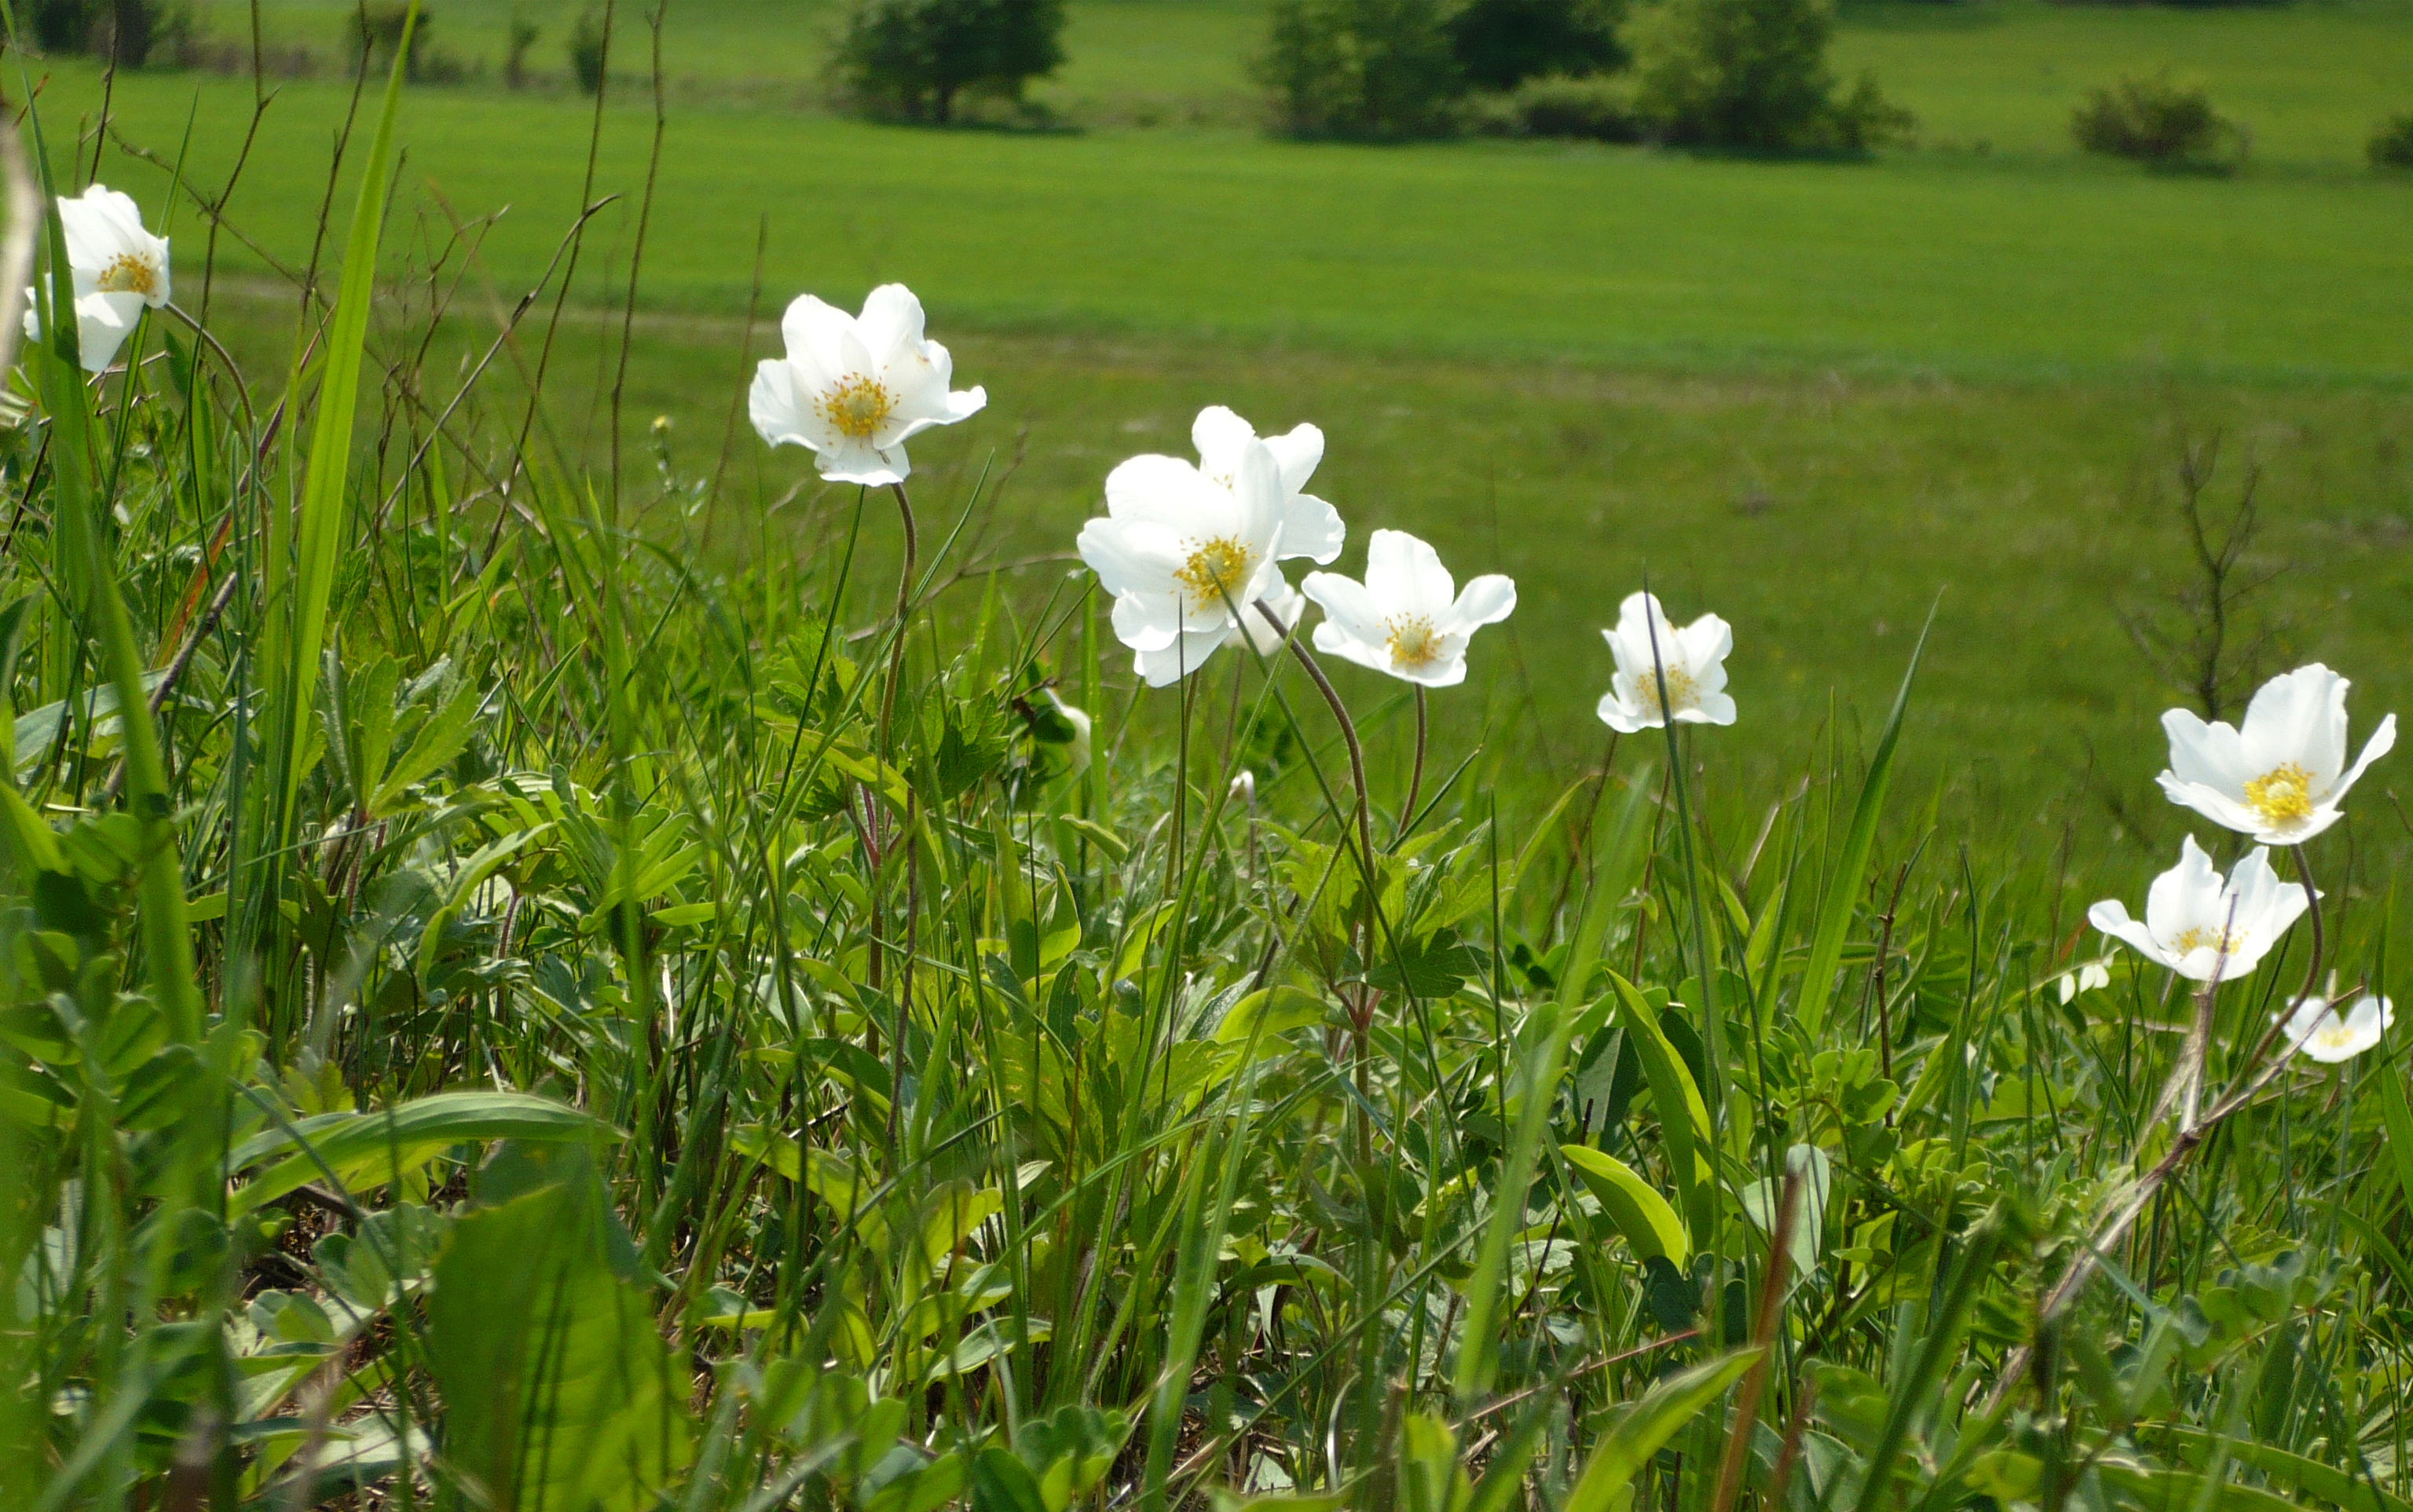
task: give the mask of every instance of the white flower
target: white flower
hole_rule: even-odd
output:
[[[856,319],[810,295],[800,296],[787,308],[782,324],[787,356],[761,363],[749,396],[749,414],[759,433],[770,445],[799,444],[813,452],[820,475],[831,481],[876,486],[901,482],[910,470],[902,442],[924,429],[967,419],[985,406],[984,388],[951,393],[952,359],[945,346],[925,339],[923,307],[908,288],[894,283],[872,289]]]
[[[2340,817],[2339,802],[2370,764],[2392,748],[2396,731],[2392,713],[2382,719],[2350,770],[2346,767],[2348,724],[2346,703],[2348,681],[2317,662],[2273,678],[2257,690],[2240,729],[2223,722],[2208,724],[2186,709],[2171,709],[2162,719],[2170,743],[2169,766],[2157,779],[2171,800],[2266,844],[2296,845],[2324,831]]]
[[[2234,980],[2249,974],[2309,905],[2303,886],[2279,881],[2263,848],[2258,847],[2233,869],[2227,883],[2191,836],[2184,838],[2179,865],[2156,878],[2149,889],[2144,922],[2134,921],[2118,899],[2096,902],[2087,915],[2095,928],[2124,941],[2150,959],[2194,981]]]
[[[1307,601],[1300,590],[1277,572],[1267,592],[1241,607],[1240,625],[1253,649],[1260,655],[1273,655],[1281,649],[1287,636],[1297,629]],[[1264,610],[1269,606],[1280,624],[1268,620]]]
[[[1638,591],[1622,600],[1618,626],[1603,631],[1618,665],[1609,691],[1598,703],[1599,719],[1622,734],[1660,727],[1671,717],[1676,721],[1732,725],[1737,715],[1733,700],[1725,690],[1726,678],[1723,661],[1732,649],[1731,627],[1717,615],[1706,615],[1680,630],[1668,620],[1655,596]],[[1664,674],[1666,709],[1663,715],[1659,677]]]
[[[95,183],[78,199],[60,198],[58,205],[67,250],[81,363],[87,372],[99,373],[108,367],[146,308],[162,308],[170,297],[169,241],[150,234],[143,227],[139,207],[130,197]],[[24,328],[29,338],[40,340],[41,294],[29,289]]]
[[[2320,1062],[2332,1064],[2347,1060],[2378,1045],[2392,1021],[2392,1005],[2389,999],[2367,993],[2343,1014],[2317,997],[2302,1000],[2286,1024],[2286,1031],[2291,1049]]]
[[[2089,990],[2108,988],[2111,983],[2107,962],[2089,962],[2074,971],[2064,973],[2058,980],[2059,1001],[2064,1004],[2070,1003],[2079,993]]]
[[[1459,592],[1430,544],[1404,532],[1378,528],[1369,539],[1364,583],[1336,573],[1311,572],[1303,581],[1304,593],[1328,616],[1315,628],[1315,648],[1425,687],[1448,687],[1464,681],[1467,647],[1476,628],[1504,619],[1516,607],[1514,582],[1503,574],[1488,574],[1473,579]]]
[[[1279,649],[1281,639],[1254,607],[1263,600],[1294,629],[1302,600],[1274,564],[1300,555],[1326,561],[1338,553],[1343,529],[1330,505],[1297,491],[1321,455],[1322,436],[1310,425],[1271,439],[1258,439],[1229,410],[1203,411],[1194,431],[1205,466],[1168,456],[1144,454],[1118,465],[1105,481],[1107,516],[1088,521],[1077,539],[1080,554],[1115,599],[1112,621],[1118,639],[1134,651],[1137,672],[1149,686],[1164,687],[1193,672],[1234,635],[1245,631],[1261,652]]]

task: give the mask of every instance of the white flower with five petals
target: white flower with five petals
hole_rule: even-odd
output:
[[[1475,629],[1505,619],[1516,606],[1514,583],[1503,574],[1479,575],[1459,591],[1430,544],[1402,531],[1380,529],[1369,537],[1366,575],[1363,584],[1337,573],[1310,572],[1302,584],[1305,596],[1324,610],[1326,618],[1315,628],[1313,643],[1319,650],[1425,687],[1448,687],[1464,681],[1467,648]]]
[[[1731,725],[1737,717],[1734,701],[1725,691],[1726,675],[1723,663],[1732,647],[1731,627],[1718,615],[1706,614],[1680,630],[1668,620],[1655,596],[1638,591],[1622,601],[1618,626],[1603,631],[1618,666],[1609,691],[1598,702],[1598,718],[1622,734],[1663,726],[1667,720]],[[1665,677],[1665,710],[1660,684]]]
[[[2377,1045],[2392,1023],[2392,1005],[2389,999],[2369,993],[2343,1012],[2316,996],[2300,1002],[2284,1029],[2291,1050],[2323,1063],[2334,1064],[2347,1060]]]
[[[2235,867],[2226,882],[2191,836],[2184,840],[2180,863],[2150,884],[2143,922],[2132,919],[2120,900],[2098,901],[2087,914],[2095,927],[2129,944],[2140,954],[2178,974],[2195,981],[2236,980],[2251,973],[2310,904],[2302,884],[2279,882],[2263,847],[2258,847]]]
[[[170,298],[170,243],[144,229],[139,208],[131,197],[95,183],[79,198],[61,197],[58,204],[72,281],[80,358],[85,371],[97,374],[108,367],[146,308],[163,308]],[[29,289],[24,329],[30,338],[40,340],[41,293]]]
[[[922,430],[968,419],[986,404],[984,388],[951,393],[952,358],[944,345],[925,338],[923,307],[909,289],[894,283],[872,289],[859,317],[851,317],[811,295],[799,296],[787,309],[782,324],[787,355],[761,363],[749,394],[749,418],[770,445],[798,444],[815,452],[819,475],[830,481],[877,486],[901,482],[910,472],[903,442]]]
[[[1088,521],[1078,537],[1079,553],[1115,600],[1112,622],[1118,639],[1134,652],[1136,672],[1151,687],[1168,686],[1193,672],[1237,632],[1265,653],[1280,648],[1281,636],[1257,608],[1261,601],[1275,610],[1284,632],[1295,627],[1301,600],[1275,564],[1291,556],[1327,561],[1339,554],[1344,530],[1332,506],[1300,490],[1322,456],[1323,438],[1314,426],[1303,424],[1285,436],[1259,439],[1239,417],[1217,406],[1202,412],[1192,431],[1202,463],[1152,453],[1125,460],[1105,480],[1107,515]]]
[[[2255,693],[2240,727],[2206,722],[2186,709],[2170,709],[2162,719],[2169,739],[2169,767],[2157,779],[2171,800],[2267,845],[2296,845],[2319,834],[2341,817],[2340,802],[2370,764],[2391,749],[2396,732],[2393,714],[2384,717],[2351,768],[2346,767],[2348,723],[2346,702],[2349,681],[2317,662],[2274,677]]]

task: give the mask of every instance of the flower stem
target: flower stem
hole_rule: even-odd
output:
[[[2319,897],[2303,847],[2301,843],[2290,848],[2305,892],[2312,943],[2311,959],[2303,988],[2299,995],[2299,1001],[2311,998],[2317,987],[2323,963],[2325,941]]]
[[[903,541],[903,560],[899,577],[895,630],[886,687],[883,692],[880,729],[880,745],[883,759],[888,755],[894,705],[903,669],[913,574],[919,551],[915,518],[902,482],[890,485],[900,510]]]
[[[1352,776],[1357,801],[1356,820],[1365,863],[1364,880],[1370,898],[1375,884],[1368,790],[1361,745],[1345,705],[1311,654],[1265,600],[1258,600],[1256,608],[1299,660],[1335,715],[1350,756]]]
[[[1399,833],[1395,839],[1395,846],[1405,839],[1415,817],[1417,801],[1426,757],[1428,734],[1427,692],[1423,686],[1419,685],[1414,689],[1415,734],[1414,752],[1407,793],[1400,813]]]

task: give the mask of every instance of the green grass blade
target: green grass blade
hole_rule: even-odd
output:
[[[1620,1504],[1619,1494],[1656,1452],[1710,1403],[1714,1401],[1759,1357],[1761,1351],[1754,1347],[1736,1351],[1672,1375],[1651,1388],[1609,1428],[1560,1512],[1608,1512]]]
[[[1924,645],[1935,615],[1932,607],[1910,660],[1858,800],[1844,844],[1818,916],[1797,1013],[1801,1031],[1814,1038],[1823,1027],[1861,882],[1869,862],[1892,771],[1900,733]]]

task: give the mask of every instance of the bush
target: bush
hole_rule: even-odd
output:
[[[1630,79],[1596,77],[1573,78],[1552,75],[1526,80],[1511,91],[1480,96],[1469,107],[1469,124],[1486,135],[1569,139],[1627,142],[1642,141],[1646,130],[1635,109],[1635,90]]]
[[[2385,118],[2375,127],[2367,145],[2369,161],[2375,169],[2413,169],[2413,111],[2406,111]]]
[[[352,10],[349,25],[350,55],[356,67],[365,61],[373,74],[390,68],[409,18],[408,0],[382,0]],[[432,11],[422,4],[411,33],[409,52],[405,67],[405,77],[414,82],[457,82],[466,72],[460,61],[435,46]]]
[[[1551,75],[1580,77],[1617,69],[1626,61],[1617,32],[1623,7],[1616,0],[1470,0],[1445,23],[1455,60],[1464,80],[1477,89],[1509,91],[1530,79]]]
[[[1386,137],[1445,134],[1455,124],[1451,108],[1464,86],[1437,0],[1274,0],[1266,47],[1254,65],[1254,76],[1268,90],[1278,128],[1294,134]]]
[[[514,90],[525,88],[529,81],[528,56],[540,36],[539,26],[522,17],[514,16],[510,24],[504,70],[506,86]]]
[[[1831,0],[1659,0],[1634,12],[1625,32],[1636,77],[1636,112],[1660,136],[1670,142],[1773,151],[1813,149],[1861,151],[1903,135],[1916,118],[1886,98],[1872,76],[1864,73],[1851,92],[1838,98],[1826,56],[1836,21]]]
[[[2201,82],[2175,80],[2166,71],[2148,77],[2124,76],[2115,86],[2094,88],[2072,114],[2072,133],[2081,151],[2168,167],[2217,165],[2224,142],[2236,141],[2242,156],[2243,138],[2235,126],[2217,112]]]
[[[154,0],[36,0],[28,18],[37,45],[45,52],[67,54],[87,52],[126,67],[140,67],[149,61],[164,30],[180,31],[189,27],[189,19]]]
[[[608,61],[608,32],[602,11],[591,8],[582,13],[572,31],[568,46],[571,70],[583,92],[589,96],[599,95],[603,86]]]
[[[1063,0],[859,0],[839,44],[836,64],[847,95],[859,110],[912,121],[945,125],[955,118],[957,99],[968,91],[1017,100],[1028,80],[1048,74],[1062,63]]]

